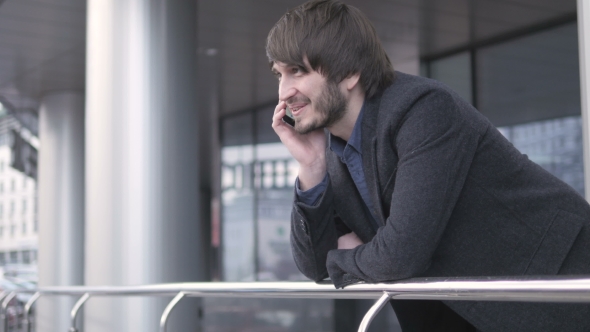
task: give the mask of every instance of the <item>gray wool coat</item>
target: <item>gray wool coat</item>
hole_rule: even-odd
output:
[[[374,283],[417,277],[556,275],[590,274],[590,206],[578,193],[531,161],[502,136],[485,117],[451,90],[436,81],[397,72],[393,84],[376,97],[366,101],[361,131],[363,167],[379,228],[376,233],[371,226],[360,195],[345,166],[330,149],[326,149],[329,184],[316,207],[295,201],[292,212],[291,233],[292,250],[296,264],[304,275],[317,282],[329,276],[338,288],[360,281]],[[447,301],[446,304],[482,331],[590,331],[590,304],[547,304]],[[355,232],[365,244],[350,250],[337,250],[337,237],[351,231]]]

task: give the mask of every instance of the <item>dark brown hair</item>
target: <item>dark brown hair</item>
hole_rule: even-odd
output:
[[[330,81],[338,83],[353,74],[360,73],[360,83],[369,99],[393,81],[394,73],[390,60],[384,50],[373,26],[366,16],[359,9],[344,4],[338,1],[326,0],[316,0],[307,2],[287,12],[275,25],[270,31],[267,39],[266,52],[271,66],[276,61],[305,68],[304,60],[306,56],[312,69],[318,71]]]

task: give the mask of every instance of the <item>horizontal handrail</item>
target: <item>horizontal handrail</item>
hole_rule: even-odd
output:
[[[483,279],[467,278],[420,278],[408,279],[391,283],[381,283],[375,284],[361,283],[348,286],[343,289],[337,289],[329,282],[314,283],[310,282],[197,282],[158,284],[134,286],[55,286],[16,290],[17,293],[33,293],[38,292],[44,295],[81,295],[88,293],[94,296],[133,296],[149,295],[174,296],[180,292],[193,297],[238,297],[261,298],[298,298],[367,299],[378,299],[384,291],[395,294],[396,299],[412,299],[490,301],[560,302],[590,302],[590,275],[576,278],[555,277],[551,278],[487,278]]]
[[[343,289],[337,289],[329,282],[314,283],[310,282],[197,282],[158,284],[134,286],[55,286],[16,290],[15,293],[37,293],[41,296],[53,295],[108,296],[175,296],[174,301],[167,308],[161,324],[161,331],[165,331],[165,327],[167,316],[177,302],[184,297],[300,298],[315,299],[370,299],[378,300],[364,318],[359,331],[365,331],[373,318],[390,298],[399,299],[485,301],[561,302],[590,302],[590,276],[544,277],[497,277],[475,278],[420,278],[408,279],[390,283],[381,283],[375,284],[361,283],[348,286]]]

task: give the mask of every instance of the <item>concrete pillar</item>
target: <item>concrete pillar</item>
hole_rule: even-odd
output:
[[[60,92],[47,95],[42,99],[39,117],[39,137],[40,141],[39,160],[38,191],[39,243],[38,252],[39,286],[52,286],[83,285],[84,213],[84,96],[77,92]],[[71,297],[41,297],[37,305],[37,331],[69,331],[69,312],[76,301]]]
[[[590,119],[589,108],[590,84],[590,3],[586,0],[577,0],[577,5],[579,50],[581,99],[581,111],[583,130],[584,177],[585,193],[586,199],[590,201]]]
[[[199,116],[195,101],[196,79],[196,1],[173,0],[163,1],[135,0],[89,0],[87,12],[86,131],[86,212],[85,285],[131,285],[205,280],[208,273],[201,244],[209,235],[203,233],[199,216],[199,158],[209,158],[198,154],[198,130]],[[169,299],[137,297],[133,298],[98,298],[89,300],[85,307],[85,332],[158,331],[160,315]],[[172,312],[168,331],[198,331],[198,303],[187,298]]]

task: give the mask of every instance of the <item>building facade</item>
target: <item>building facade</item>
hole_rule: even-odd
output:
[[[0,266],[11,265],[26,265],[34,269],[36,268],[38,244],[37,188],[36,180],[11,166],[13,155],[12,149],[10,145],[12,130],[21,130],[23,126],[12,116],[5,113],[0,116]],[[36,143],[37,139],[29,133],[28,138]]]

